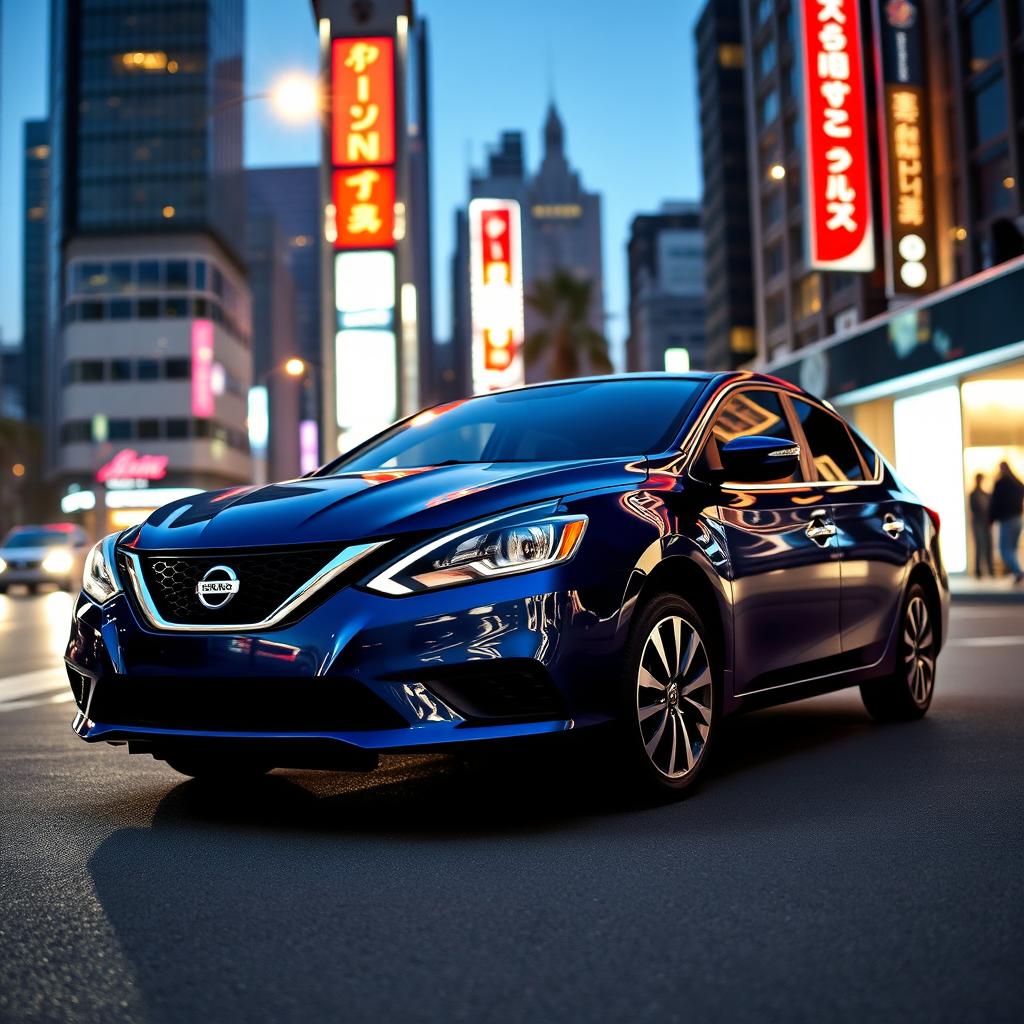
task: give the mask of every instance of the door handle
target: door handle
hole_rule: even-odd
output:
[[[904,531],[906,527],[904,520],[890,513],[885,516],[882,527],[883,531],[892,539],[898,539]]]
[[[835,535],[837,531],[835,524],[828,519],[828,512],[824,509],[816,509],[811,512],[811,519],[805,531],[806,536],[813,540],[826,539]]]

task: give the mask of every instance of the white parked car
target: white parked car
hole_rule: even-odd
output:
[[[81,577],[84,560],[89,548],[88,538],[81,528],[72,524],[51,524],[16,527],[9,532],[0,544],[0,593],[5,593],[11,585],[21,584],[32,594],[43,584],[56,584],[58,589],[75,590]]]

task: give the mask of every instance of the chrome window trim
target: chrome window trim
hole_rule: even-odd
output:
[[[277,625],[297,608],[361,558],[380,547],[384,541],[347,546],[287,598],[266,618],[258,622],[223,624],[187,624],[170,622],[160,615],[145,582],[139,555],[130,551],[124,551],[131,586],[140,607],[149,624],[156,629],[169,632],[214,633],[247,632],[269,629]]]
[[[781,396],[786,395],[799,398],[839,418],[845,427],[845,419],[824,403],[801,391],[790,391],[768,381],[745,378],[725,385],[714,399],[707,405],[694,425],[679,444],[679,451],[685,463],[685,476],[697,483],[705,483],[693,474],[694,461],[707,439],[707,432],[719,407],[725,399],[737,390],[742,388],[772,391]],[[806,481],[775,483],[745,483],[729,481],[718,484],[719,489],[734,491],[778,491],[807,488],[811,489],[833,487],[847,488],[880,484],[884,478],[884,466],[882,458],[872,444],[872,449],[875,453],[875,473],[872,478],[853,481]]]

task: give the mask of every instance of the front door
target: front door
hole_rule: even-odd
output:
[[[733,592],[735,652],[735,693],[742,694],[781,686],[834,670],[840,657],[840,563],[833,512],[824,490],[808,486],[809,464],[787,479],[769,483],[746,484],[742,481],[727,481],[721,488],[719,515],[725,530]],[[703,460],[714,466],[718,445],[743,435],[769,436],[792,441],[797,435],[782,393],[766,387],[741,390],[726,399],[717,415]]]

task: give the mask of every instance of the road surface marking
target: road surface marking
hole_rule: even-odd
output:
[[[69,684],[64,670],[58,667],[35,671],[0,679],[0,711],[10,709],[12,704],[19,706],[22,701],[58,691],[65,691],[70,698]]]

